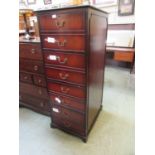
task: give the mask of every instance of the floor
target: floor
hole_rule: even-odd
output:
[[[100,114],[94,127],[89,136],[87,144],[82,142],[79,138],[72,136],[56,129],[50,129],[50,118],[46,116],[39,114],[25,108],[20,108],[19,119],[20,124],[19,127],[19,140],[20,142],[19,147],[19,151],[20,155],[134,155],[134,105],[135,101],[134,82],[134,74],[130,74],[128,70],[117,68],[106,67],[105,74],[105,83],[103,95],[104,95],[103,105],[103,109]]]

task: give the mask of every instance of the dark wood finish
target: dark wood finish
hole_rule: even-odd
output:
[[[75,10],[71,10],[68,12],[67,13],[63,11],[55,12],[49,12],[42,14],[39,16],[40,30],[42,32],[50,32],[71,31],[84,31],[85,29],[85,20],[84,15],[85,17],[84,11],[80,9],[78,12],[78,9],[75,13]]]
[[[89,64],[89,76],[88,74],[89,82],[89,90],[88,95],[89,101],[88,118],[88,129],[90,129],[90,127],[94,120],[102,103],[103,87],[104,78],[104,74],[105,58],[106,44],[105,40],[107,36],[107,33],[105,33],[107,29],[107,19],[102,17],[102,15],[100,14],[98,14],[94,11],[92,11],[92,13],[90,21],[90,45]],[[95,94],[94,92],[95,90]]]
[[[19,51],[20,61],[19,66],[20,74],[19,93],[20,105],[31,109],[35,111],[46,115],[50,115],[50,110],[49,97],[47,92],[45,76],[44,75],[43,56],[40,43],[38,42],[25,41],[20,38]]]
[[[83,125],[84,128],[84,115],[80,113],[72,111],[61,106],[55,105],[55,104],[53,105],[51,111],[52,109],[52,115],[55,117],[68,120],[75,123],[75,124],[79,124],[81,126]]]
[[[82,125],[75,124],[75,123],[68,120],[59,118],[57,117],[53,117],[52,122],[55,127],[56,125],[56,127],[61,129],[67,132],[74,133],[72,134],[77,134],[79,137],[79,135],[82,136],[80,135],[84,136],[84,127],[80,126]]]
[[[105,46],[107,34],[107,14],[100,10],[93,7],[87,6],[83,6],[79,7],[74,7],[61,9],[57,9],[42,11],[38,11],[37,14],[40,25],[40,28],[43,53],[44,53],[45,71],[47,79],[47,87],[50,95],[51,103],[51,121],[52,119],[51,127],[56,127],[69,133],[73,134],[82,138],[86,142],[89,133],[101,109],[102,102],[103,88],[104,77],[105,55]],[[62,109],[68,112],[67,118],[60,113]],[[54,26],[56,21],[58,21],[58,27]],[[55,19],[51,19],[51,15],[55,15]],[[77,15],[77,22],[74,22],[76,18],[74,19]],[[60,73],[62,74],[60,78]]]
[[[60,68],[55,68],[49,67],[47,68],[46,66],[45,71],[48,79],[49,78],[54,79],[59,81],[66,82],[74,84],[85,85],[86,77],[85,79],[85,74],[80,72],[68,70]]]
[[[20,81],[30,83],[32,84],[33,83],[32,76],[31,74],[25,73],[20,73]]]
[[[27,44],[29,43],[20,43],[19,46],[19,54],[20,58],[30,59],[37,60],[41,60],[43,59],[41,49],[40,44],[31,43]]]
[[[57,94],[52,94],[54,93],[50,94],[50,98],[53,104],[64,106],[72,109],[76,111],[85,112],[85,103],[84,101],[78,100],[78,101],[70,97],[67,97],[63,95]]]
[[[44,76],[42,75],[33,75],[34,84],[38,85],[39,86],[46,87],[46,81]]]
[[[43,74],[44,72],[43,62],[39,61],[30,60],[24,59],[20,59],[20,67],[19,65],[20,69],[21,70],[31,72]]]
[[[84,51],[85,49],[85,35],[83,34],[56,34],[58,35],[54,34],[44,34],[43,36],[43,33],[41,37],[43,48],[43,49],[47,49],[64,50],[71,51],[82,52],[86,52]]]
[[[39,110],[42,110],[46,112],[47,110],[48,114],[50,112],[49,101],[50,100],[37,98],[36,97],[28,94],[20,93],[20,101],[24,103],[28,103],[31,107],[32,105],[32,108],[39,108]]]
[[[45,64],[47,65],[58,66],[68,68],[78,69],[81,70],[85,70],[85,56],[81,54],[74,54],[74,55],[70,53],[54,52],[55,51],[49,52],[50,51],[46,51],[44,52],[44,56]]]
[[[41,98],[47,99],[48,98],[48,94],[46,88],[39,87],[34,85],[29,84],[20,82],[19,89],[20,87],[20,92],[23,93],[27,94]]]
[[[57,83],[51,82],[50,84],[50,81],[47,85],[49,86],[47,86],[50,91],[57,92],[63,94],[65,94],[69,96],[77,97],[81,99],[85,99],[86,95],[85,93],[85,89],[82,87],[73,86],[64,84]]]

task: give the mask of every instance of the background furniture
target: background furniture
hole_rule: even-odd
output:
[[[43,60],[41,47],[40,44],[40,40],[35,40],[34,42],[32,41],[20,41],[19,48],[20,63],[19,64],[20,76],[19,91],[20,106],[24,106],[32,109],[43,114],[49,115],[50,114],[49,107],[49,99],[46,86],[46,82],[44,74]]]
[[[34,12],[31,10],[23,9],[25,10],[20,10],[19,27],[19,37],[20,35],[19,42],[19,72],[20,70],[19,77],[20,82],[19,85],[19,92],[20,106],[24,106],[32,109],[43,114],[50,115],[49,104],[49,99],[46,86],[46,82],[44,74],[43,57],[40,42],[38,27],[37,19]],[[26,36],[28,33],[29,37],[27,38]]]
[[[131,68],[131,71],[134,63],[135,51],[134,44],[133,47],[123,47],[111,46],[113,45],[109,46],[107,44],[106,51],[107,49],[106,55],[107,61],[106,59],[106,64],[111,65],[125,67]],[[119,31],[124,30],[133,30],[135,29],[135,25],[133,24],[111,24],[109,25],[108,26],[108,30],[115,30],[119,32]]]
[[[23,9],[19,10],[19,35],[22,36],[26,36],[24,35],[29,34],[32,39],[36,37],[39,37],[39,33],[37,19],[35,13],[34,14],[33,10],[29,9]]]
[[[43,53],[44,53],[45,71],[47,78],[47,85],[49,94],[51,101],[51,119],[52,121],[51,126],[56,127],[74,135],[81,137],[85,142],[89,133],[102,107],[103,84],[104,82],[105,53],[107,30],[107,14],[104,12],[95,8],[87,6],[80,6],[78,7],[74,7],[41,11],[37,12],[38,19]]]

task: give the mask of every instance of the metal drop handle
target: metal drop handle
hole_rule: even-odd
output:
[[[61,92],[66,93],[68,93],[70,89],[68,88],[61,87]]]
[[[38,70],[38,66],[36,64],[34,67],[35,72],[36,71]]]
[[[31,53],[34,54],[35,54],[35,49],[31,49]]]
[[[67,74],[59,73],[59,77],[64,80],[66,80],[69,76],[69,74]]]
[[[65,23],[65,21],[56,21],[56,25],[58,29],[59,28],[64,27]]]
[[[64,60],[61,60],[61,59],[58,55],[57,59],[60,64],[66,64],[68,60],[68,58],[64,58]]]
[[[60,42],[62,41],[57,41],[58,46],[63,47],[64,47],[67,42],[65,39],[64,41]]]

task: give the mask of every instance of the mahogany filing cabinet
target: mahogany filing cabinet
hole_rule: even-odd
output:
[[[64,131],[77,136],[81,138],[86,142],[89,133],[102,107],[102,102],[104,79],[105,57],[105,52],[107,33],[107,13],[103,11],[90,6],[80,6],[76,7],[62,8],[57,9],[37,11],[37,15],[39,23],[40,36],[44,58],[44,64],[48,91],[50,99],[51,121],[51,127],[58,128]]]

